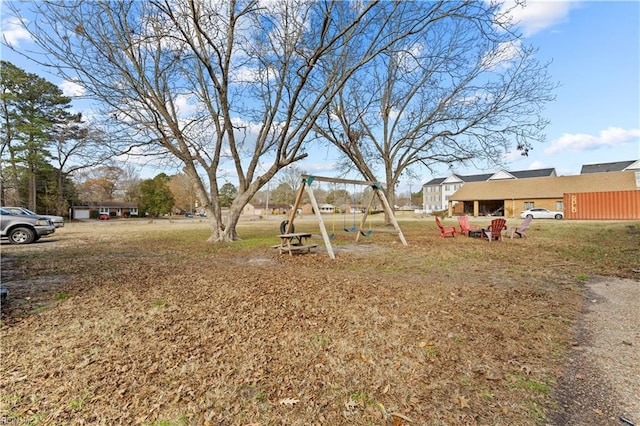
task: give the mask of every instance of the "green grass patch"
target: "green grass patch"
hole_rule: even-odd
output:
[[[522,374],[519,373],[514,375],[513,374],[510,384],[511,387],[539,393],[544,395],[548,395],[551,389],[549,385],[529,378]]]
[[[65,300],[70,297],[70,294],[65,292],[63,292],[55,295],[54,298],[56,301],[61,301]]]

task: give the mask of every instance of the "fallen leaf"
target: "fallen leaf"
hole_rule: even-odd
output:
[[[470,408],[468,401],[464,396],[458,396],[457,399],[457,401],[460,405],[461,409],[468,408]]]
[[[397,418],[398,418],[411,423],[412,421],[410,418],[400,413],[394,412],[390,415],[394,417],[394,423],[396,422]],[[401,422],[400,424],[402,424]]]
[[[345,405],[346,408],[350,410],[352,410],[358,407],[358,403],[354,401],[352,400],[354,399],[350,399]]]
[[[300,402],[299,400],[291,398],[284,398],[279,401],[280,404],[283,405],[292,406]]]

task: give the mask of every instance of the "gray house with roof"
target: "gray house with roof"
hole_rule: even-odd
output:
[[[581,169],[581,174],[598,173],[609,172],[632,171],[640,171],[640,160],[630,160],[626,161],[621,161],[617,162],[603,163],[583,165]]]
[[[466,183],[475,182],[483,182],[505,180],[534,178],[541,177],[557,177],[555,168],[516,171],[511,171],[501,170],[495,173],[489,174],[465,175],[452,174],[451,176],[444,178],[435,178],[423,184],[423,210],[426,212],[438,211],[448,209],[449,205],[449,197],[452,195]]]

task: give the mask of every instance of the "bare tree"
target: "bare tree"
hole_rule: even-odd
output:
[[[277,181],[278,185],[272,194],[275,197],[278,192],[280,192],[281,200],[277,201],[277,198],[272,198],[276,202],[283,204],[289,204],[293,205],[295,202],[297,192],[301,185],[302,181],[302,174],[306,173],[294,164],[287,167],[281,170],[280,171],[277,176]],[[308,200],[304,201],[308,203]]]
[[[57,215],[67,211],[68,207],[64,192],[66,182],[69,177],[81,170],[108,163],[109,155],[103,148],[106,137],[101,131],[82,120],[82,114],[68,114],[56,123],[52,132],[51,159],[56,172],[57,188],[55,206]]]
[[[395,189],[402,176],[412,176],[419,169],[470,162],[485,163],[499,163],[506,151],[515,148],[526,155],[533,142],[544,139],[542,131],[548,122],[541,115],[545,103],[553,99],[551,92],[556,86],[550,82],[546,64],[541,64],[535,59],[536,50],[526,46],[499,12],[498,5],[487,2],[441,2],[414,2],[415,13],[428,18],[428,24],[414,34],[394,42],[385,55],[379,55],[357,72],[338,92],[315,129],[340,150],[344,157],[343,168],[356,167],[366,179],[385,182],[387,195],[391,204],[395,202]],[[403,21],[395,20],[389,23],[391,33],[404,26]],[[349,61],[336,58],[335,66],[350,69]]]
[[[118,186],[125,172],[121,168],[113,166],[102,166],[90,169],[84,169],[76,173],[74,177],[76,181],[76,186],[81,199],[88,201],[112,201],[116,199]]]
[[[313,142],[313,124],[353,73],[385,50],[397,40],[415,32],[427,18],[406,12],[409,3],[284,0],[265,2],[254,0],[211,1],[177,0],[101,2],[79,1],[45,1],[31,4],[33,20],[23,23],[46,56],[42,62],[52,66],[62,75],[84,86],[90,96],[103,104],[106,117],[110,117],[114,142],[127,142],[121,148],[129,154],[167,156],[180,162],[185,172],[193,181],[211,224],[211,241],[237,240],[236,225],[243,206],[281,169],[305,157],[307,144]],[[223,224],[219,195],[220,169],[230,164],[238,180],[238,193]],[[331,58],[351,56],[356,45],[359,53],[346,67],[336,68]],[[388,27],[396,15],[405,15],[403,29]]]
[[[196,206],[199,206],[199,204],[193,184],[192,180],[188,178],[188,176],[184,174],[177,174],[170,177],[169,187],[173,195],[174,201],[175,201],[174,208],[177,208],[181,212],[194,212]]]

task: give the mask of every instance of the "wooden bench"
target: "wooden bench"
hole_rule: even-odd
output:
[[[310,244],[306,245],[297,245],[285,246],[280,248],[280,253],[287,251],[291,254],[294,252],[303,252],[310,253],[311,249],[315,248],[319,245],[315,244]]]

